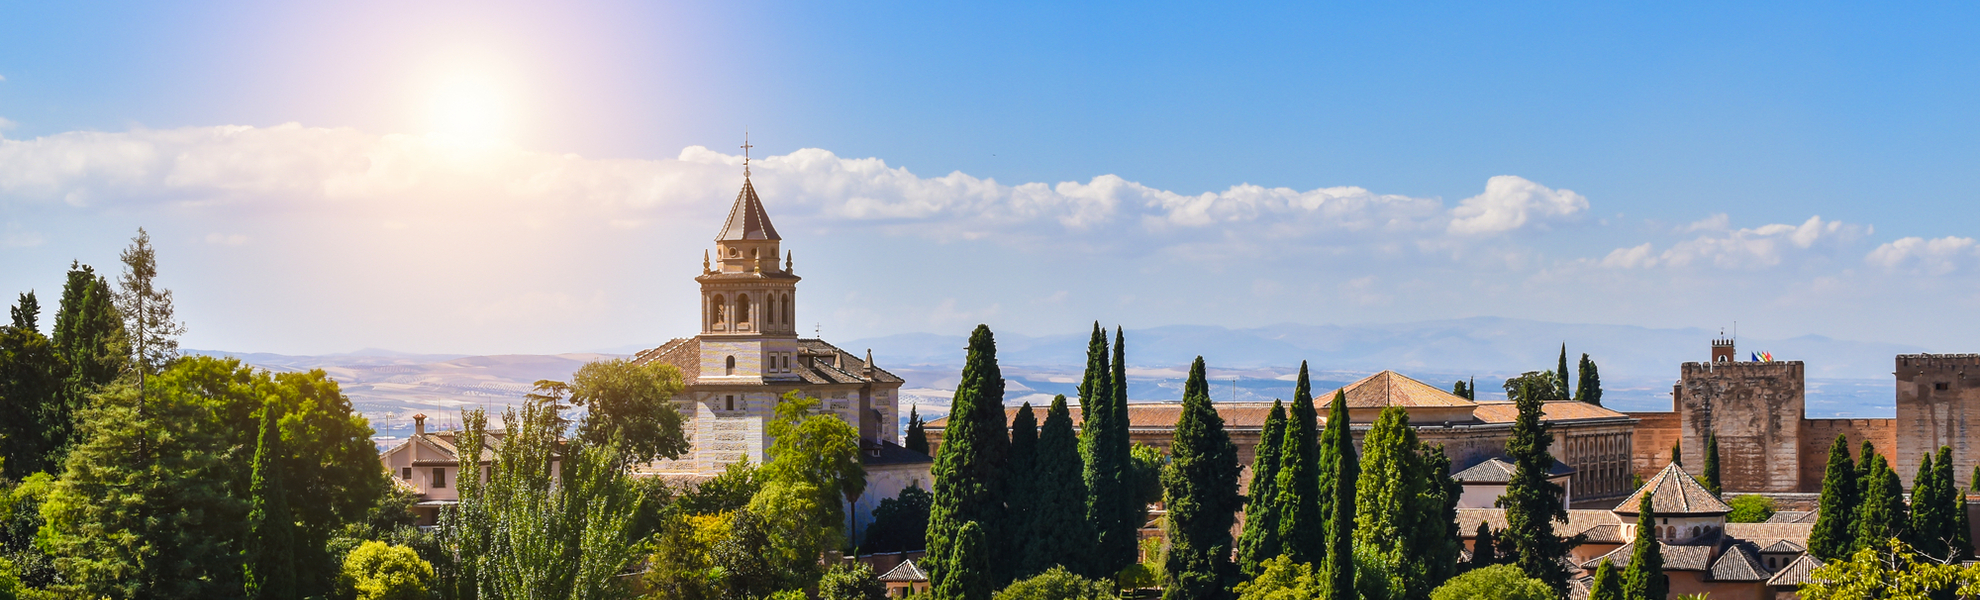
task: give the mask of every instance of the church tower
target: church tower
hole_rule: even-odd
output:
[[[713,260],[704,255],[703,273],[698,278],[701,295],[701,375],[712,382],[725,380],[737,383],[764,383],[797,378],[792,367],[798,351],[795,321],[795,285],[801,278],[793,274],[788,254],[780,261],[780,239],[746,173],[743,185],[722,229],[717,235]]]

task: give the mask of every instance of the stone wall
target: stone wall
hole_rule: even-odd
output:
[[[1980,419],[1980,354],[1921,354],[1897,356],[1895,361],[1897,446],[1893,461],[1905,485],[1909,487],[1924,454],[1943,446],[1952,447],[1955,479],[1961,488],[1968,486],[1973,465],[1980,464],[1980,443],[1971,439],[1980,432],[1968,424]]]
[[[1880,455],[1892,456],[1897,447],[1895,422],[1891,419],[1805,419],[1803,425],[1803,436],[1800,453],[1801,459],[1801,484],[1803,489],[1819,492],[1826,467],[1829,449],[1838,434],[1846,437],[1853,460],[1860,459],[1859,450],[1863,441],[1869,440]]]
[[[1681,366],[1681,376],[1676,390],[1684,440],[1688,441],[1681,450],[1685,465],[1703,465],[1705,433],[1715,433],[1719,448],[1722,486],[1728,491],[1775,492],[1801,491],[1801,427],[1805,407],[1803,365],[1800,361],[1766,362],[1688,363]]]
[[[1678,444],[1683,434],[1680,416],[1678,412],[1631,412],[1625,414],[1640,421],[1635,426],[1631,465],[1635,474],[1646,480],[1669,464],[1670,458],[1670,448]]]

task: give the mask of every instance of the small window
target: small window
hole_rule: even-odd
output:
[[[406,467],[401,469],[401,479],[404,480],[408,480],[408,481],[412,479],[412,468]]]
[[[735,370],[736,361],[734,356],[729,356],[726,358],[725,375],[733,375]]]
[[[446,474],[445,469],[436,467],[432,473],[432,488],[443,488],[447,487]]]
[[[726,406],[725,410],[730,411],[735,411],[735,398],[732,394],[726,397]]]
[[[1933,384],[1936,391],[1949,391],[1949,383],[1945,382],[1938,382]]]

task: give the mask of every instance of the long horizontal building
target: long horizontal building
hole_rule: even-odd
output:
[[[1431,444],[1442,444],[1458,472],[1505,454],[1505,445],[1518,412],[1511,402],[1475,402],[1392,371],[1382,371],[1340,388],[1348,403],[1350,427],[1358,447],[1382,409],[1396,405],[1406,409],[1421,441]],[[1545,402],[1543,419],[1557,440],[1550,451],[1571,469],[1570,496],[1576,501],[1618,498],[1631,492],[1631,448],[1636,419],[1619,412],[1577,401]],[[1250,466],[1271,404],[1252,402],[1213,402],[1239,452],[1240,464]],[[1128,412],[1131,441],[1167,450],[1181,411],[1180,403],[1130,403]],[[925,427],[932,451],[939,448],[947,418],[930,421]],[[1326,405],[1335,395],[1335,390],[1315,395],[1320,415],[1317,425],[1325,426]],[[1084,423],[1079,408],[1071,409],[1075,428]],[[1007,407],[1006,423],[1018,409]],[[1249,482],[1248,471],[1241,479]]]

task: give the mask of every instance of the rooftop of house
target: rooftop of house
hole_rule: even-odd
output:
[[[1616,507],[1614,512],[1633,516],[1637,514],[1641,497],[1645,494],[1653,494],[1651,507],[1654,514],[1661,516],[1713,516],[1728,514],[1732,509],[1700,484],[1678,464],[1673,462],[1651,477],[1645,484]]]
[[[906,559],[892,569],[876,578],[882,582],[925,582],[929,580],[925,572],[920,569],[912,559]]]
[[[1453,479],[1463,484],[1504,484],[1510,482],[1517,469],[1516,465],[1501,458],[1493,457],[1452,475]],[[1551,477],[1559,477],[1571,475],[1575,472],[1574,468],[1556,459],[1547,473]]]

